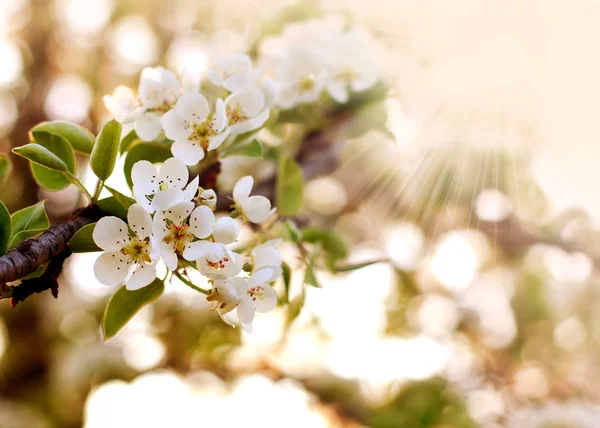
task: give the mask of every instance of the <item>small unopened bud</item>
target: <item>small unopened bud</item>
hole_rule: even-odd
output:
[[[216,208],[217,200],[217,196],[214,190],[212,189],[202,190],[201,192],[198,199],[200,204],[208,206],[213,212]]]

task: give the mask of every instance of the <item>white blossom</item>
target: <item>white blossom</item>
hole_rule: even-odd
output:
[[[133,232],[133,237],[129,233],[128,224],[119,218],[114,216],[104,217],[99,220],[94,228],[93,235],[94,242],[105,252],[98,257],[94,266],[94,272],[97,279],[105,285],[117,285],[123,282],[132,268],[134,272],[127,281],[126,287],[130,290],[135,290],[150,284],[156,277],[155,265],[158,260],[157,247],[152,234],[152,220],[150,215],[140,204],[134,204],[129,208],[127,218],[129,226]]]
[[[135,163],[132,169],[131,176],[133,184],[133,193],[137,202],[145,208],[148,212],[152,213],[157,210],[163,211],[179,203],[192,201],[198,189],[198,176],[188,185],[189,173],[187,167],[180,161],[174,158],[169,158],[162,165],[159,172],[153,164],[147,161],[139,161]]]
[[[208,100],[199,92],[187,91],[178,99],[174,109],[165,114],[162,121],[166,136],[175,141],[171,147],[172,154],[187,165],[196,165],[205,155],[205,151],[210,151],[218,148],[227,137],[230,131],[227,127],[227,121],[225,105],[221,99],[217,100],[214,113],[209,119],[210,110]]]
[[[114,115],[117,120],[125,124],[133,122],[143,113],[144,109],[136,93],[130,88],[124,85],[120,85],[116,87],[111,95],[105,95],[103,99],[105,107]]]
[[[216,61],[209,69],[207,74],[210,81],[215,84],[224,88],[231,92],[237,92],[242,91],[249,87],[256,78],[256,72],[253,67],[251,60],[247,54],[235,54],[230,56],[224,57]]]
[[[258,195],[250,196],[254,181],[252,176],[245,176],[238,181],[234,187],[233,192],[233,198],[237,209],[241,211],[248,220],[253,223],[261,223],[270,217],[276,210],[275,208],[271,209],[271,203],[268,198]]]
[[[270,269],[262,269],[253,273],[247,280],[241,281],[237,280],[235,283],[239,293],[242,296],[237,307],[237,314],[242,328],[248,332],[252,332],[252,322],[255,316],[255,312],[265,313],[273,310],[277,303],[277,296],[273,288],[266,282],[274,275]]]
[[[262,127],[269,117],[270,109],[266,107],[266,97],[263,91],[257,88],[251,88],[243,91],[231,94],[225,101],[226,111],[229,128],[232,134],[239,134],[254,130]]]

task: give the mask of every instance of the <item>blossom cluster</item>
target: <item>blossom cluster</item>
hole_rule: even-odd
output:
[[[207,300],[216,302],[215,310],[222,316],[235,308],[242,327],[250,332],[255,312],[268,312],[275,307],[278,298],[270,284],[281,275],[281,256],[276,247],[278,240],[272,240],[249,249],[246,258],[229,247],[238,240],[241,228],[238,218],[255,223],[260,223],[268,219],[275,211],[266,197],[256,195],[250,196],[253,184],[252,176],[243,177],[236,185],[233,193],[235,218],[228,216],[216,218],[213,211],[216,207],[217,197],[214,189],[199,189],[197,177],[188,184],[189,174],[187,167],[176,158],[168,158],[158,170],[149,161],[140,161],[134,164],[132,171],[133,191],[136,201],[128,208],[127,223],[115,216],[104,217],[98,221],[93,232],[93,240],[104,252],[96,261],[94,272],[99,281],[107,285],[116,285],[126,281],[127,289],[134,290],[147,286],[157,277],[156,264],[161,260],[172,273],[192,266],[209,279],[214,287]],[[243,271],[245,261],[251,262],[251,272]]]
[[[300,104],[317,102],[324,90],[334,100],[339,103],[347,103],[351,91],[360,92],[371,88],[381,77],[381,68],[378,60],[380,47],[372,38],[366,29],[359,27],[347,27],[342,17],[335,15],[322,17],[288,24],[279,35],[265,38],[259,45],[259,63],[262,69],[277,82],[278,92],[275,105],[283,109],[290,109]]]
[[[231,135],[237,135],[258,129],[263,126],[269,117],[276,93],[276,87],[271,80],[262,78],[260,71],[254,67],[250,58],[244,54],[237,54],[221,58],[214,63],[208,72],[209,81],[218,87],[219,96],[210,96],[194,90],[183,90],[178,78],[173,72],[160,67],[147,67],[142,71],[137,92],[126,86],[118,86],[112,94],[104,97],[105,106],[121,123],[132,123],[139,138],[146,141],[155,140],[163,130],[167,138],[174,141],[171,147],[173,156],[187,165],[194,165],[204,158],[207,151],[215,150]]]

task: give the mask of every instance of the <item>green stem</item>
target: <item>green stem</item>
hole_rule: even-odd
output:
[[[174,271],[173,273],[178,279],[191,288],[197,291],[206,295],[210,295],[210,292],[199,287],[193,284],[190,280],[185,278],[180,272]]]
[[[96,203],[104,186],[104,181],[102,180],[98,180],[94,194],[92,198],[92,203]]]
[[[93,202],[94,200],[89,192],[82,183],[78,180],[76,176],[71,173],[67,171],[65,173],[67,176],[70,182],[80,189],[88,198],[90,202]]]

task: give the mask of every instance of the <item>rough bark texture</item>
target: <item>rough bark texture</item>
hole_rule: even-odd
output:
[[[12,250],[0,257],[0,287],[2,287],[2,297],[13,297],[13,290],[5,288],[6,283],[18,280],[35,271],[38,267],[67,250],[67,243],[79,229],[88,224],[97,221],[102,215],[101,210],[93,205],[75,213],[73,218],[65,222],[54,225],[39,236],[25,240]],[[25,282],[18,287],[21,296],[30,295],[35,292],[40,292],[34,290],[29,295],[26,289],[27,284],[35,288],[37,281]]]

